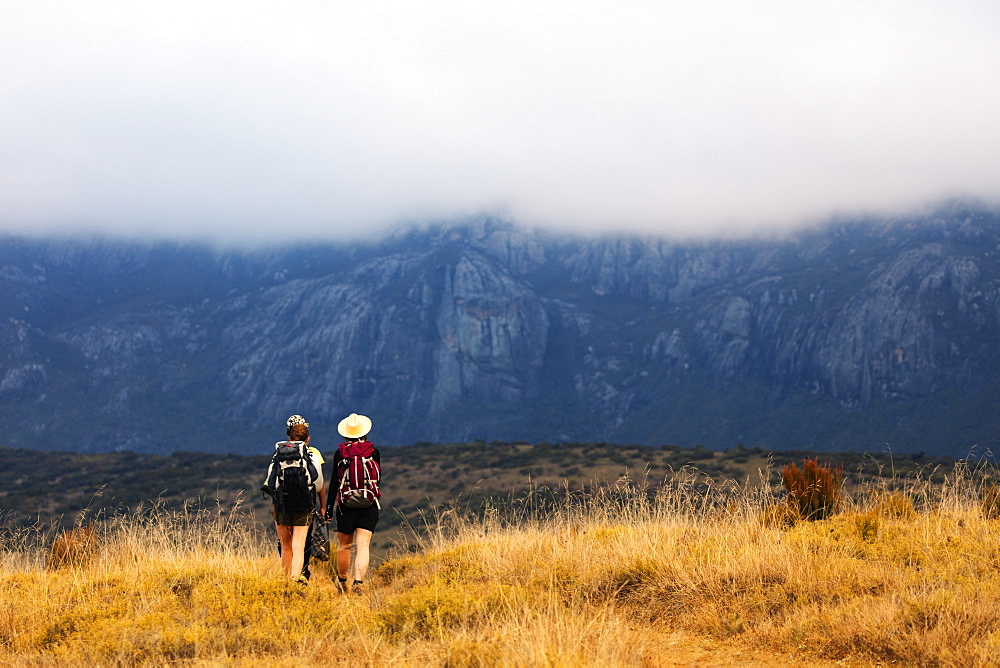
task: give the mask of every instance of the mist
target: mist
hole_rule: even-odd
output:
[[[0,234],[97,234],[248,243],[290,240],[364,238],[405,222],[492,213],[529,225],[587,232],[628,231],[676,237],[737,236],[792,230],[836,215],[891,214],[957,196],[999,203],[1000,7],[991,2],[636,2],[373,3],[353,2],[0,2]]]

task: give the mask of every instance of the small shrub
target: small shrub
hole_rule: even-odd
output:
[[[794,526],[798,518],[798,513],[787,504],[778,503],[770,503],[764,507],[759,516],[760,523],[765,527],[782,529]]]
[[[987,519],[1000,519],[1000,486],[995,484],[991,484],[984,487],[980,504],[981,509],[983,516]]]
[[[852,519],[858,537],[865,541],[872,541],[877,538],[880,526],[879,517],[873,513],[865,513],[856,515]]]
[[[93,525],[88,525],[63,532],[54,539],[50,547],[46,562],[46,568],[53,569],[65,566],[82,566],[89,562],[96,552],[97,546],[97,539]]]
[[[782,471],[782,483],[788,494],[789,505],[804,519],[809,520],[825,519],[833,515],[839,508],[841,501],[841,492],[843,481],[842,468],[820,464],[814,459],[805,459],[801,470],[793,463],[787,464]]]
[[[378,627],[387,634],[401,638],[430,638],[446,629],[469,628],[488,623],[502,615],[516,594],[511,586],[500,583],[484,586],[480,583],[466,583],[450,582],[444,578],[435,575],[428,583],[415,586],[392,599],[379,610],[376,617]]]
[[[661,563],[655,559],[644,556],[637,556],[624,563],[618,564],[607,573],[607,581],[605,585],[605,593],[617,598],[626,598],[652,583],[656,582],[661,577],[663,570]]]
[[[875,506],[875,511],[878,516],[895,519],[908,520],[913,520],[916,516],[916,512],[912,500],[907,496],[901,493],[891,493],[879,496],[876,501]]]

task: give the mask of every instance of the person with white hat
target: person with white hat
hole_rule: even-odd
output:
[[[336,489],[332,489],[328,495],[327,521],[336,520],[338,543],[336,561],[337,590],[345,593],[348,589],[348,578],[351,572],[351,547],[356,546],[351,587],[356,592],[360,592],[370,560],[370,542],[379,519],[380,451],[367,439],[372,426],[371,418],[353,413],[339,423],[338,431],[345,439],[334,455],[334,468]]]

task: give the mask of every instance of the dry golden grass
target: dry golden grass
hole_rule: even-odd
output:
[[[623,480],[587,496],[533,494],[474,515],[442,508],[414,540],[416,550],[390,558],[371,575],[365,595],[337,595],[322,564],[307,588],[283,581],[275,554],[273,532],[252,523],[239,507],[175,513],[154,509],[99,524],[100,546],[87,563],[46,570],[43,546],[11,537],[0,557],[0,652],[10,664],[80,664],[291,665],[308,660],[369,665],[526,666],[663,666],[700,664],[795,665],[900,663],[910,665],[995,665],[1000,638],[1000,526],[983,507],[985,489],[961,472],[937,487],[918,480],[900,481],[895,491],[854,489],[840,514],[814,523],[780,517],[768,486],[721,484],[683,474],[654,490]]]
[[[59,533],[50,545],[46,561],[46,568],[58,568],[64,566],[82,566],[92,558],[98,546],[95,528],[92,523]]]

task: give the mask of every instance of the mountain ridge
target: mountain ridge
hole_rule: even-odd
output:
[[[328,434],[349,411],[373,415],[376,439],[395,444],[484,440],[597,441],[707,446],[720,451],[741,443],[773,449],[922,451],[958,457],[995,447],[1000,425],[990,416],[998,394],[996,338],[1000,325],[1000,218],[994,210],[952,208],[921,218],[840,222],[780,239],[680,243],[648,236],[577,237],[523,228],[491,218],[405,229],[369,244],[313,244],[250,252],[217,251],[191,244],[0,238],[0,342],[0,413],[10,428],[5,445],[96,451],[170,452],[198,446],[220,451],[260,452],[289,413],[302,413]]]

